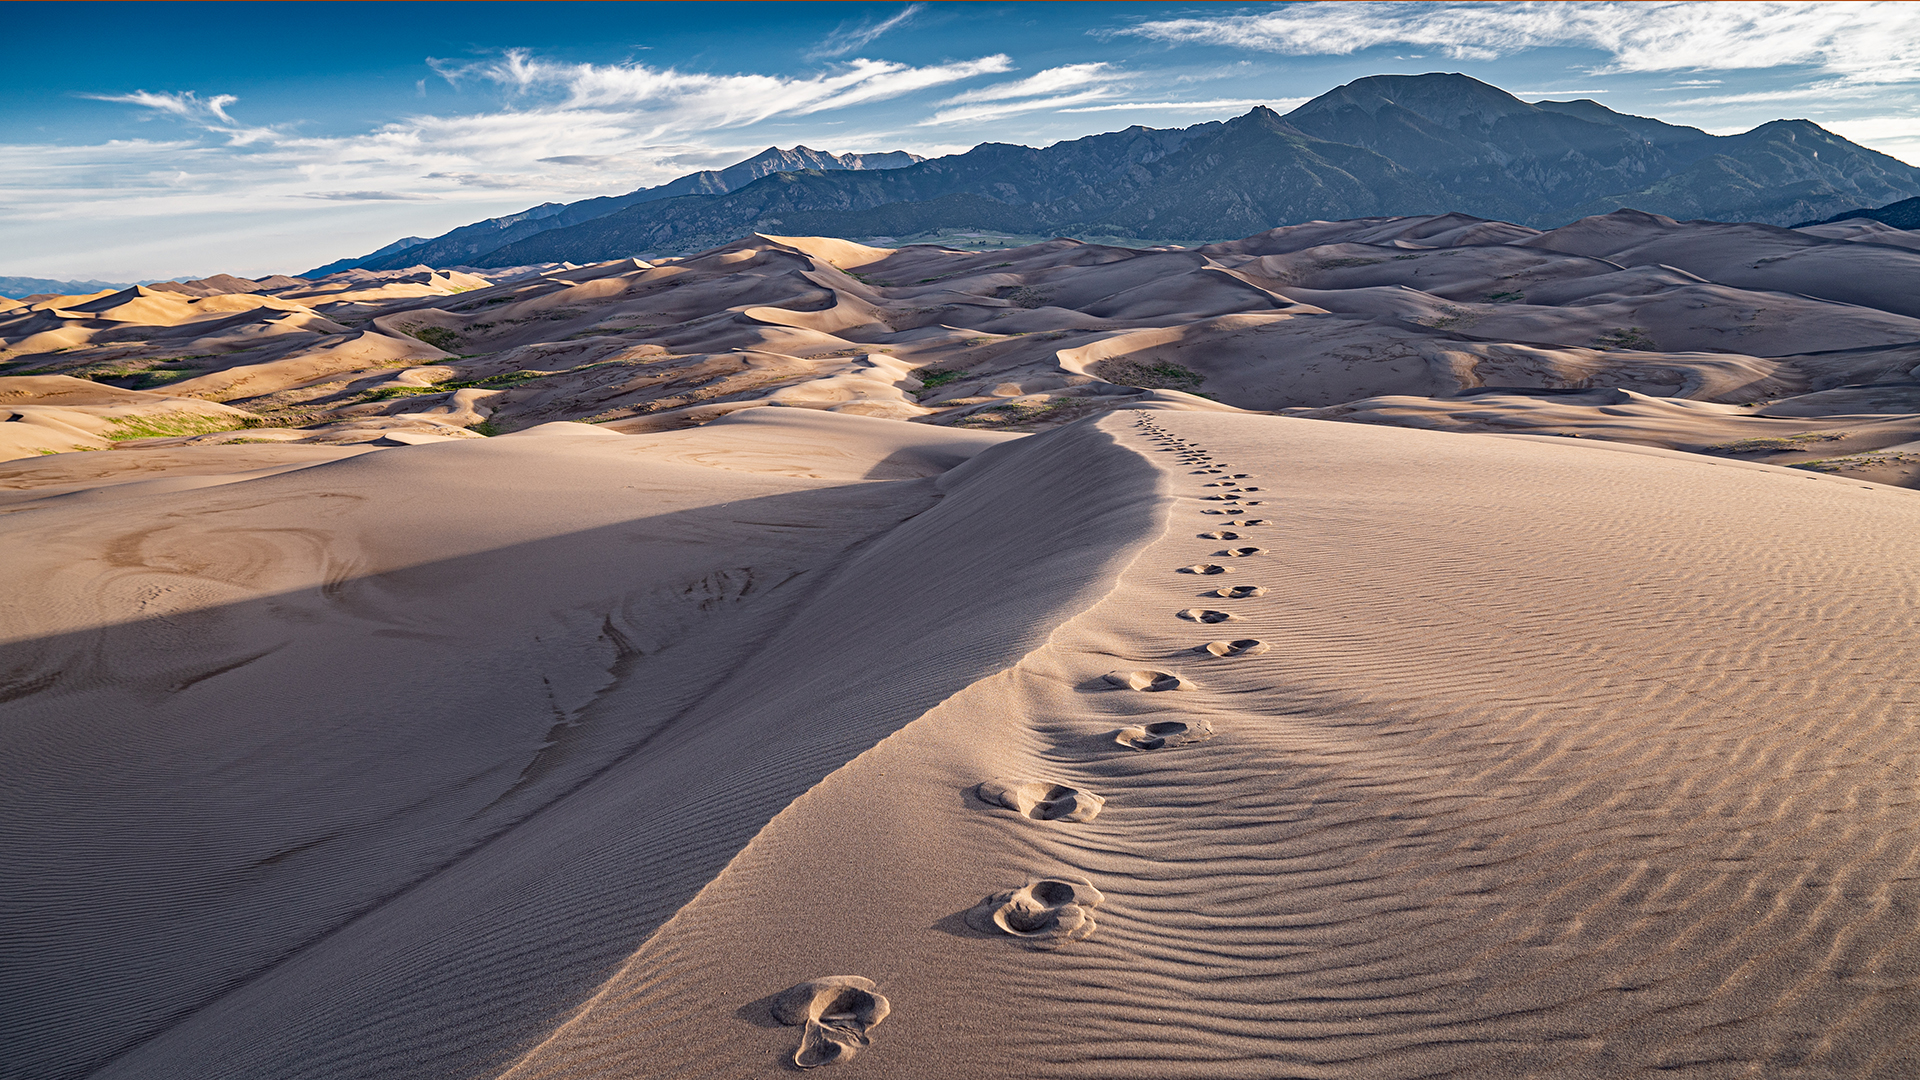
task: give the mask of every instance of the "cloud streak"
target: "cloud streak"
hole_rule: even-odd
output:
[[[892,16],[877,23],[865,22],[853,25],[843,24],[829,35],[819,46],[807,54],[809,59],[843,56],[862,48],[879,37],[908,23],[926,7],[924,3],[914,3]]]
[[[1149,21],[1113,33],[1172,43],[1225,46],[1292,55],[1346,55],[1377,46],[1419,46],[1437,49],[1451,58],[1486,61],[1539,47],[1596,48],[1612,58],[1595,73],[1752,69],[1804,66],[1851,81],[1887,83],[1920,82],[1920,5],[1902,2],[1812,3],[1653,3],[1577,2],[1554,3],[1442,4],[1334,2],[1302,5],[1256,15],[1211,16]]]

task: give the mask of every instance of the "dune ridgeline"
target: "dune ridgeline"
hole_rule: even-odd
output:
[[[1899,1076],[1917,1074],[1919,678],[1911,661],[1920,543],[1920,236],[1862,218],[1792,230],[1616,212],[1547,231],[1460,215],[1308,223],[1198,248],[1129,249],[1062,240],[987,252],[759,234],[687,257],[487,270],[353,269],[322,278],[220,279],[0,301],[0,725],[8,778],[0,787],[0,1077],[771,1077],[820,1066],[841,1077]]]

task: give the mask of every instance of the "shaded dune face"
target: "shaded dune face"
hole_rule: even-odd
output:
[[[1790,465],[1896,484],[1920,482],[1919,308],[1920,244],[1898,230],[1791,229],[1675,220],[1624,210],[1546,232],[1459,215],[1316,222],[1195,249],[1125,249],[1060,240],[1002,251],[871,247],[827,238],[755,236],[686,258],[490,272],[355,271],[318,281],[225,278],[82,297],[39,297],[0,308],[0,376],[79,377],[135,395],[108,403],[56,402],[53,384],[0,385],[0,409],[15,409],[0,450],[5,457],[150,442],[264,440],[376,446],[505,431],[576,419],[627,432],[679,429],[750,407],[789,406],[991,430],[1035,432],[1140,401],[1453,430],[1589,437]],[[1215,492],[1224,518],[1244,511],[1245,495]],[[1205,453],[1190,449],[1179,460],[1211,469]]]

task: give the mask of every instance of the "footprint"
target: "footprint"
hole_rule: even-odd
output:
[[[1185,722],[1165,721],[1122,728],[1114,733],[1114,742],[1133,749],[1146,751],[1180,747],[1209,739],[1213,733],[1210,725],[1204,721]]]
[[[1257,518],[1251,518],[1234,523],[1240,526],[1254,526],[1267,525],[1272,523],[1269,519]]]
[[[1231,531],[1221,531],[1217,530],[1197,534],[1198,538],[1216,540],[1232,540],[1241,538],[1239,534]]]
[[[1203,575],[1216,575],[1230,573],[1233,571],[1228,567],[1217,564],[1201,563],[1181,568],[1176,572]]]
[[[1237,479],[1253,478],[1253,474],[1237,473],[1232,475],[1232,478]]]
[[[1266,549],[1248,546],[1224,549],[1215,553],[1215,557],[1248,557],[1266,553]]]
[[[1103,677],[1111,685],[1138,691],[1167,691],[1188,689],[1192,686],[1178,674],[1149,669],[1112,671]]]
[[[1236,501],[1240,499],[1240,495],[1233,493],[1227,493],[1204,496],[1203,498],[1209,501]]]
[[[1035,947],[1054,948],[1090,936],[1096,928],[1091,909],[1104,902],[1104,896],[1088,882],[1068,879],[1037,879],[1019,888],[989,896],[968,913],[967,921],[977,929],[987,932],[999,931],[1026,940]]]
[[[1214,515],[1232,515],[1243,514],[1246,512],[1243,508],[1237,507],[1229,507],[1225,508],[1213,508],[1203,509],[1202,513]]]
[[[1261,490],[1261,488],[1257,486],[1241,486],[1239,489],[1245,492],[1257,492]]]
[[[772,1011],[777,1020],[790,1026],[804,1026],[802,1040],[793,1062],[805,1070],[846,1060],[869,1044],[868,1033],[880,1024],[891,1010],[887,998],[874,992],[877,984],[859,976],[831,976],[799,984],[782,993],[773,1004]]]
[[[1083,822],[1093,820],[1104,806],[1105,799],[1092,792],[1043,780],[1025,779],[995,779],[978,784],[975,791],[982,801],[1006,807],[1034,820]]]
[[[1196,647],[1196,651],[1203,651],[1218,657],[1258,655],[1269,651],[1271,646],[1263,641],[1249,638],[1245,639],[1215,641]]]
[[[1223,586],[1204,594],[1220,598],[1239,599],[1257,597],[1265,595],[1267,591],[1265,587],[1246,585],[1229,587]]]
[[[1176,612],[1178,618],[1187,620],[1210,624],[1236,620],[1240,618],[1232,613],[1208,609],[1191,608]]]

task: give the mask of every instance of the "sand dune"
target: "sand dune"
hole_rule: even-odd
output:
[[[0,312],[0,376],[59,374],[230,405],[257,417],[246,431],[222,435],[213,419],[171,437],[204,443],[248,439],[386,446],[578,419],[626,433],[672,430],[747,409],[783,405],[986,430],[1031,432],[1144,400],[1255,410],[1332,409],[1319,416],[1419,423],[1422,415],[1512,416],[1492,423],[1531,429],[1563,403],[1552,393],[1522,403],[1514,392],[1618,389],[1674,402],[1659,425],[1561,423],[1561,432],[1701,451],[1738,443],[1745,455],[1904,485],[1920,460],[1894,443],[1821,457],[1800,444],[1768,445],[1779,425],[1747,425],[1679,402],[1737,405],[1814,419],[1867,412],[1824,396],[1845,388],[1913,386],[1920,363],[1920,317],[1908,286],[1919,268],[1913,235],[1872,222],[1795,229],[1673,220],[1625,210],[1546,232],[1458,215],[1305,223],[1202,249],[1124,249],[1060,240],[1007,251],[965,252],[928,246],[882,249],[823,238],[758,236],[685,259],[487,272],[351,271],[320,281],[213,278],[83,297],[41,297]],[[67,440],[0,439],[0,452],[18,456],[101,444]],[[1382,410],[1368,403],[1412,396],[1428,403]],[[1458,394],[1511,390],[1459,407]],[[1689,434],[1674,426],[1715,415]]]
[[[1914,1072],[1916,678],[1910,672],[1920,481],[1920,313],[1883,298],[1913,252],[1872,229],[1727,226],[1620,213],[1547,233],[1460,216],[1307,223],[1208,248],[1136,251],[1063,241],[983,253],[759,236],[687,259],[469,274],[416,270],[305,280],[214,279],[0,306],[0,754],[0,1077],[742,1077],[821,1067],[851,1077],[1906,1075]]]

